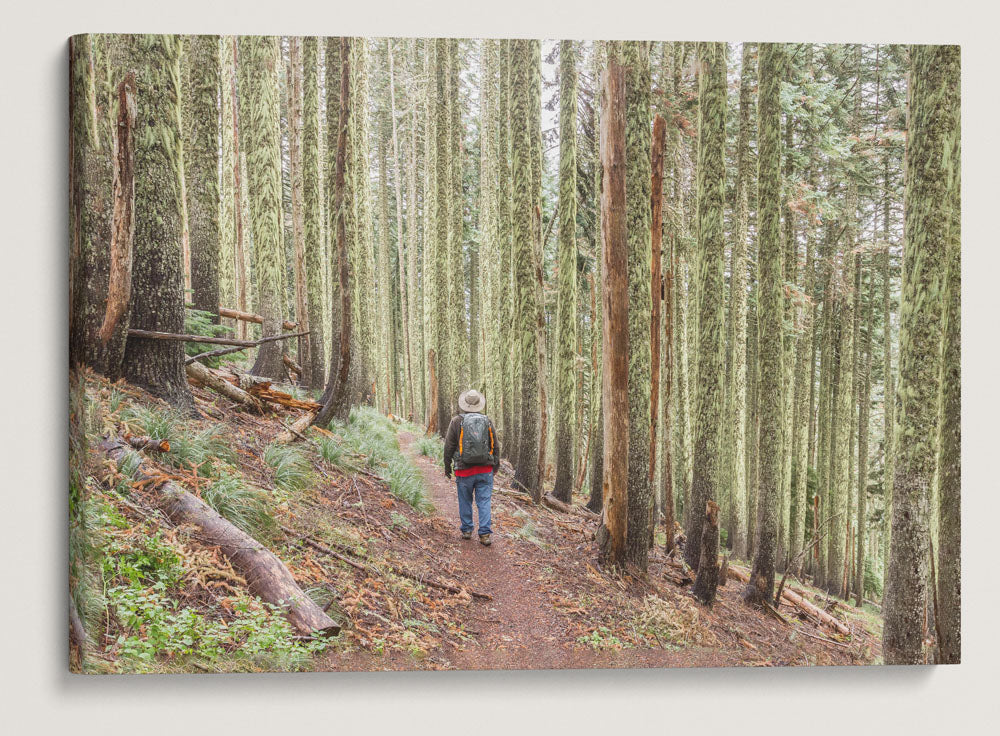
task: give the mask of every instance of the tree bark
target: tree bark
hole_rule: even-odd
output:
[[[702,534],[700,542],[700,556],[697,576],[691,593],[703,603],[710,606],[714,601],[719,583],[720,569],[718,560],[719,548],[719,506],[713,501],[709,500],[706,504],[705,519],[702,529]]]
[[[136,139],[135,168],[141,175],[136,178],[134,255],[130,311],[130,334],[126,342],[123,370],[125,379],[182,410],[193,411],[194,402],[183,371],[184,347],[180,342],[147,339],[131,332],[131,328],[172,333],[180,332],[184,323],[184,277],[182,267],[181,172],[179,114],[180,39],[169,35],[139,35],[130,38],[132,62],[138,69],[136,126],[144,132]]]
[[[625,87],[624,70],[617,56],[610,53],[602,85],[601,140],[601,163],[604,172],[601,205],[602,245],[603,338],[602,399],[604,434],[602,492],[603,515],[601,558],[604,563],[619,566],[624,563],[627,525],[628,435],[629,420],[628,409],[628,269],[625,212]]]
[[[348,115],[350,110],[350,51],[353,41],[342,37],[340,45],[341,58],[340,111],[340,127],[338,135],[334,187],[334,213],[338,251],[340,306],[340,335],[339,350],[335,359],[331,356],[331,364],[323,408],[317,414],[314,423],[325,427],[333,417],[346,419],[349,412],[348,395],[348,380],[351,358],[351,317],[350,268],[348,260],[344,197]]]
[[[105,314],[99,337],[105,352],[108,377],[113,379],[120,375],[128,327],[128,310],[131,297],[133,250],[135,227],[135,168],[133,132],[136,120],[136,84],[135,73],[130,71],[117,88],[119,109],[114,139],[115,147],[115,166],[113,176],[113,207],[110,252],[110,271]]]
[[[759,496],[755,539],[756,545],[752,575],[743,593],[744,600],[749,604],[762,605],[771,601],[773,592],[781,481],[781,434],[783,418],[782,385],[782,334],[783,310],[780,223],[781,196],[780,183],[781,146],[780,131],[780,87],[786,65],[783,45],[767,43],[759,47],[759,275],[758,291],[760,436],[759,441]]]

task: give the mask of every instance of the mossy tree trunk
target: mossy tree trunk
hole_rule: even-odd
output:
[[[604,457],[602,467],[603,515],[598,537],[602,563],[620,567],[625,563],[628,519],[629,411],[628,380],[628,251],[626,221],[627,190],[626,121],[626,75],[623,67],[620,42],[609,42],[607,49],[607,68],[602,81],[600,147],[603,173],[601,206],[602,308],[603,327],[602,408],[605,441],[603,447]]]
[[[130,328],[181,333],[184,325],[184,299],[181,242],[182,234],[180,169],[181,132],[179,128],[180,62],[180,38],[169,35],[138,35],[130,38],[130,64],[137,70],[136,165],[134,250],[130,312]],[[193,410],[194,403],[183,366],[184,348],[181,342],[128,337],[123,364],[124,378],[183,410]]]
[[[780,221],[781,199],[781,127],[780,88],[786,65],[785,50],[781,44],[763,43],[759,46],[758,134],[759,138],[758,186],[758,317],[760,429],[759,466],[759,490],[753,567],[750,580],[743,594],[745,601],[753,605],[771,601],[773,591],[781,486],[781,437],[783,414],[782,328],[783,324],[782,263]]]
[[[70,217],[69,330],[71,363],[87,365],[99,372],[115,376],[121,366],[108,366],[107,354],[98,336],[104,317],[110,267],[110,252],[107,246],[111,236],[110,206],[111,182],[110,154],[99,124],[95,75],[96,38],[90,34],[81,34],[70,38]]]
[[[752,171],[750,153],[750,142],[752,134],[753,92],[750,68],[754,60],[745,43],[742,55],[739,100],[739,123],[737,145],[737,166],[735,191],[736,211],[732,261],[731,290],[732,353],[730,374],[731,382],[727,393],[731,410],[728,432],[731,448],[729,455],[732,465],[731,506],[728,527],[730,545],[736,558],[747,559],[747,486],[745,457],[746,453],[747,353],[747,242],[749,226],[749,190]]]
[[[185,37],[183,58],[185,63],[184,126],[184,158],[191,265],[192,302],[195,308],[217,314],[219,306],[219,201],[218,178],[219,156],[219,119],[218,112],[220,81],[219,37],[214,35],[194,35]]]
[[[651,409],[650,402],[650,373],[651,365],[650,328],[651,296],[649,287],[651,263],[650,202],[651,176],[650,145],[651,84],[648,42],[624,42],[622,46],[626,94],[626,227],[628,250],[628,329],[629,333],[628,370],[628,518],[626,559],[640,570],[646,570],[652,503],[652,490],[649,475]]]
[[[940,637],[938,644],[938,663],[955,664],[961,662],[961,193],[961,137],[956,134],[952,139],[949,197],[950,217],[947,239],[947,283],[945,297],[941,367],[940,431],[938,463],[939,537],[937,568],[938,590],[936,612]],[[954,106],[955,126],[960,129],[960,78],[958,47],[949,47],[947,72]]]
[[[515,329],[516,309],[513,283],[511,189],[510,113],[511,89],[510,84],[512,40],[500,40],[500,46],[497,127],[498,146],[497,157],[498,172],[497,201],[499,271],[500,329],[499,354],[501,397],[501,454],[512,461],[516,454],[517,434],[515,430],[514,397],[514,363],[512,359],[513,337]]]
[[[538,307],[533,264],[535,260],[534,215],[533,205],[536,198],[533,192],[535,180],[532,169],[531,103],[535,97],[530,87],[533,82],[531,55],[539,53],[535,41],[518,39],[512,42],[511,57],[511,148],[513,196],[511,209],[513,240],[512,260],[516,269],[516,285],[518,297],[518,320],[514,328],[519,340],[520,385],[518,392],[521,410],[518,432],[518,450],[514,482],[539,502],[541,498],[541,480],[538,476],[539,437],[540,412],[539,407],[538,342],[537,318]]]
[[[240,65],[241,135],[247,163],[250,221],[254,250],[254,271],[257,288],[259,312],[263,318],[262,333],[265,337],[281,334],[285,299],[284,279],[285,267],[282,220],[281,133],[279,123],[278,68],[280,61],[278,38],[271,36],[245,36],[239,38]],[[274,341],[260,346],[252,372],[257,375],[280,379],[284,374],[280,341]]]
[[[698,212],[698,292],[699,296],[697,394],[692,486],[687,531],[688,540],[700,540],[707,502],[716,500],[721,492],[721,443],[723,420],[723,304],[725,244],[724,228],[725,176],[726,45],[722,43],[699,43],[698,48],[699,78]],[[699,563],[700,547],[691,543],[685,551],[685,560],[694,569]]]
[[[604,434],[602,385],[603,361],[603,271],[601,251],[602,215],[601,201],[603,180],[603,171],[601,155],[601,102],[603,93],[601,82],[604,67],[603,46],[600,41],[595,41],[592,53],[591,70],[594,86],[592,95],[594,140],[593,153],[595,163],[593,181],[595,219],[594,226],[594,265],[592,302],[594,309],[591,315],[591,336],[593,361],[591,387],[591,449],[590,492],[587,507],[594,512],[601,512],[603,505],[603,456]]]
[[[320,131],[319,127],[318,44],[316,37],[306,37],[303,42],[303,184],[305,262],[307,277],[307,306],[309,335],[305,336],[309,365],[302,364],[304,372],[303,383],[314,388],[324,385],[325,371],[324,345],[326,332],[323,305],[323,251],[321,218],[322,183],[320,179]],[[336,84],[335,79],[326,85]]]
[[[560,41],[560,119],[559,202],[558,297],[558,340],[555,428],[556,436],[556,471],[553,495],[564,502],[571,501],[573,486],[573,443],[576,436],[575,418],[576,388],[576,336],[577,257],[576,234],[577,161],[576,148],[577,92],[576,54],[573,41]]]
[[[914,664],[923,662],[923,617],[928,594],[927,571],[929,532],[929,499],[936,468],[942,306],[948,271],[946,267],[959,179],[958,139],[960,135],[958,86],[960,77],[959,46],[917,45],[910,48],[909,127],[906,155],[904,204],[906,216],[900,322],[899,414],[897,418],[896,458],[893,494],[891,550],[884,610],[883,648],[886,664]]]

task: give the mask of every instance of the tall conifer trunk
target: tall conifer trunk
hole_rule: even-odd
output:
[[[947,281],[947,258],[959,183],[959,160],[955,155],[960,134],[958,88],[960,77],[959,46],[915,45],[910,48],[909,126],[905,170],[905,225],[902,293],[900,312],[900,346],[898,439],[893,491],[892,532],[887,588],[884,600],[885,619],[883,648],[886,664],[916,664],[924,661],[922,639],[924,610],[928,596],[927,573],[929,530],[929,498],[936,467],[936,455],[932,440],[938,433],[942,299]]]
[[[283,249],[282,220],[283,216],[278,87],[278,66],[280,59],[278,39],[272,36],[244,36],[239,39],[240,61],[239,67],[241,100],[241,130],[243,149],[246,153],[251,228],[254,250],[254,266],[260,314],[263,318],[262,333],[265,337],[281,334],[284,317],[284,283],[285,261]],[[252,373],[273,378],[281,378],[284,374],[280,341],[272,341],[259,347]]]
[[[556,430],[556,474],[553,495],[564,502],[571,501],[573,486],[573,443],[576,436],[575,420],[576,386],[576,297],[577,293],[576,202],[576,128],[577,106],[576,57],[573,41],[561,41],[560,46],[560,149],[559,175],[558,340],[555,432]]]
[[[698,329],[697,410],[693,462],[693,477],[687,531],[688,540],[700,540],[707,501],[716,501],[722,491],[720,454],[723,418],[723,306],[725,245],[723,222],[725,195],[725,168],[726,46],[721,43],[700,43],[698,47],[699,75],[698,221],[699,309]],[[699,563],[700,547],[692,542],[685,550],[685,560],[694,569]]]
[[[323,307],[323,250],[321,220],[322,184],[320,180],[320,132],[319,128],[318,45],[316,37],[306,37],[303,42],[303,159],[302,163],[303,191],[305,264],[307,281],[307,309],[309,335],[305,336],[306,356],[299,356],[304,371],[303,382],[314,389],[324,385],[325,370],[324,347],[326,331]],[[308,355],[308,366],[303,362]],[[335,80],[326,84],[336,84]]]
[[[760,434],[758,513],[756,527],[756,545],[751,579],[742,595],[748,603],[759,604],[771,601],[774,581],[781,480],[781,432],[783,419],[782,352],[781,340],[783,316],[781,235],[780,230],[781,182],[780,87],[786,66],[785,49],[781,44],[763,43],[759,48],[758,130],[759,134],[758,190],[759,204],[759,281],[758,285]]]
[[[535,180],[532,170],[531,104],[535,96],[530,88],[533,81],[531,55],[539,53],[536,43],[529,40],[516,40],[512,42],[511,63],[511,157],[513,169],[513,201],[512,205],[513,245],[512,259],[516,268],[516,283],[518,294],[518,321],[515,329],[519,336],[520,388],[518,392],[521,410],[518,432],[519,447],[514,482],[537,501],[541,500],[541,479],[538,472],[540,411],[539,402],[538,329],[537,321],[538,306],[533,265],[535,261],[534,216],[533,204],[536,198],[533,192]]]
[[[170,35],[140,35],[130,38],[131,62],[137,70],[137,131],[135,157],[136,173],[136,209],[130,317],[130,328],[177,333],[184,332],[184,301],[181,244],[182,230],[181,209],[179,104],[180,56],[180,39]],[[184,348],[181,342],[128,337],[122,370],[126,379],[181,409],[193,410],[194,403],[183,368]]]
[[[189,239],[191,252],[191,299],[194,307],[217,315],[219,306],[219,196],[218,187],[219,141],[218,103],[219,95],[219,37],[212,35],[186,36],[184,53],[187,69],[185,80],[189,87],[185,90],[184,141],[185,189],[187,198]]]

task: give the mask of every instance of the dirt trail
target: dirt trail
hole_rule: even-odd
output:
[[[489,548],[481,545],[474,534],[470,541],[460,538],[456,485],[433,460],[414,451],[415,436],[400,432],[400,447],[415,460],[421,471],[437,512],[433,527],[434,543],[440,545],[442,555],[451,559],[458,578],[469,588],[491,595],[494,600],[474,603],[477,611],[473,617],[477,642],[459,651],[441,652],[452,665],[461,669],[526,669],[555,668],[717,666],[730,663],[716,651],[689,649],[681,651],[657,650],[628,650],[617,652],[594,652],[580,647],[543,592],[544,584],[533,579],[533,572],[543,563],[520,551],[496,513],[496,493],[494,497],[493,543]]]

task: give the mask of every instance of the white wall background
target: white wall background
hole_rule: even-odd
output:
[[[4,353],[0,391],[2,478],[0,485],[0,723],[6,733],[46,733],[64,729],[74,734],[274,733],[306,727],[313,733],[443,733],[480,728],[482,732],[613,732],[630,727],[669,734],[707,716],[709,732],[890,733],[981,732],[997,721],[997,587],[993,555],[1000,489],[991,460],[996,456],[997,256],[997,16],[986,4],[959,0],[828,0],[814,7],[803,1],[762,0],[741,4],[623,0],[502,0],[490,5],[458,0],[367,0],[356,4],[323,0],[173,0],[154,2],[28,0],[3,9],[0,195],[2,263],[0,342]],[[66,37],[89,31],[335,35],[461,36],[897,42],[961,42],[964,46],[964,365],[965,401],[964,508],[964,665],[948,668],[903,668],[262,675],[74,678],[66,672],[66,482],[67,102]]]

